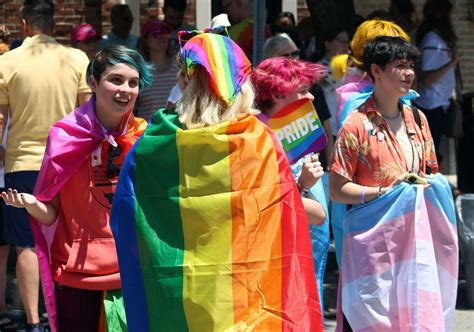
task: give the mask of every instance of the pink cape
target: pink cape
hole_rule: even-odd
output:
[[[341,118],[342,112],[347,101],[352,94],[356,93],[361,91],[368,86],[373,84],[373,83],[369,76],[362,73],[356,73],[358,74],[347,75],[344,78],[344,83],[340,87],[336,89],[338,104],[337,102],[336,117],[336,123],[339,124]]]
[[[45,154],[33,193],[39,201],[46,202],[50,201],[55,197],[66,182],[88,156],[104,141],[111,141],[113,135],[105,133],[104,129],[95,115],[95,99],[93,96],[89,101],[77,108],[71,113],[53,125],[48,136]],[[54,290],[54,282],[50,265],[50,255],[49,248],[53,239],[57,221],[52,226],[43,226],[29,216],[39,262],[40,274],[45,302],[52,331],[57,331],[57,326]],[[136,119],[130,114],[124,134],[132,130],[137,137],[144,131],[143,119]],[[143,128],[137,131],[137,127]],[[119,132],[117,136],[123,134]]]

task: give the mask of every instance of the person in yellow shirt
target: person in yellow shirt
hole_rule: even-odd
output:
[[[49,129],[51,125],[72,111],[77,104],[81,104],[90,98],[90,90],[85,79],[88,60],[85,52],[58,44],[52,36],[54,21],[54,3],[50,0],[25,0],[20,10],[24,40],[22,46],[4,54],[0,58],[0,138],[3,137],[7,117],[10,118],[5,156],[5,185],[23,192],[32,193],[42,161]],[[6,206],[4,210],[5,224],[5,240],[17,248],[16,274],[20,293],[27,319],[26,331],[41,332],[43,329],[40,323],[38,311],[39,283],[38,262],[34,247],[34,243],[26,210]]]

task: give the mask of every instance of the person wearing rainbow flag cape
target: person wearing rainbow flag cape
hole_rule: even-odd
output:
[[[110,211],[121,165],[127,152],[146,128],[146,121],[133,117],[132,110],[140,88],[150,85],[152,76],[145,61],[139,53],[122,46],[109,46],[96,54],[87,67],[88,82],[94,94],[92,98],[64,118],[53,125],[49,134],[44,158],[33,195],[22,193],[9,189],[1,194],[6,204],[26,208],[30,216],[39,262],[44,295],[52,331],[127,331],[126,322],[120,288],[120,277],[115,245],[109,222]]]
[[[111,224],[116,241],[128,327],[135,331],[235,331],[254,330],[277,331],[323,331],[322,320],[311,252],[311,244],[305,211],[287,159],[277,139],[264,124],[253,115],[258,112],[251,107],[255,98],[248,78],[251,68],[250,62],[240,47],[228,37],[211,33],[200,33],[188,40],[180,52],[188,83],[174,111],[161,109],[154,114],[147,129],[128,154],[121,172],[112,210]]]
[[[364,68],[374,83],[374,89],[369,98],[346,118],[338,135],[330,169],[330,193],[333,200],[354,206],[344,217],[342,224],[342,247],[340,271],[337,331],[450,331],[454,314],[457,289],[458,257],[457,231],[453,200],[448,182],[441,174],[437,174],[438,168],[433,141],[425,115],[402,103],[399,98],[408,92],[415,77],[414,64],[419,56],[418,50],[401,37],[382,36],[369,41],[364,49],[363,58]],[[421,126],[417,124],[416,114],[420,117]]]

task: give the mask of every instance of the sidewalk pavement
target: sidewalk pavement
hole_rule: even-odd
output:
[[[474,310],[456,310],[453,326],[451,332],[470,332],[474,331]],[[325,320],[325,327],[324,332],[335,332],[336,322],[335,320]]]

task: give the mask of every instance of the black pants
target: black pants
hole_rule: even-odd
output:
[[[60,332],[93,332],[98,331],[99,325],[102,302],[103,291],[86,290],[55,284],[55,295],[57,312],[58,330]]]

